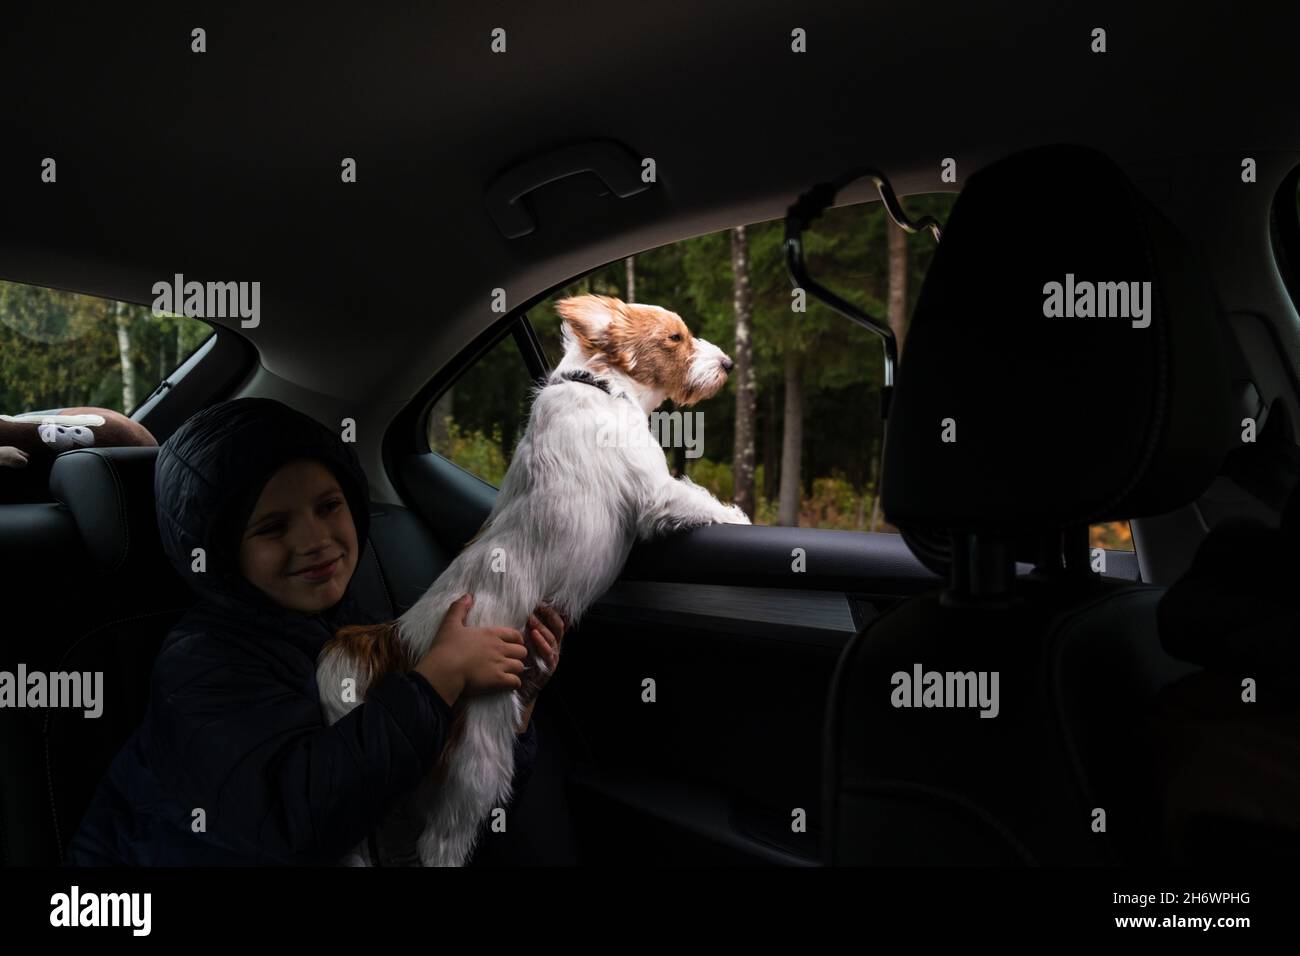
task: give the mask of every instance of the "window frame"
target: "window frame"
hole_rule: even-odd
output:
[[[422,435],[427,436],[428,421],[433,409],[445,393],[474,369],[479,362],[508,339],[513,339],[533,382],[537,382],[549,373],[549,366],[544,366],[540,342],[528,322],[526,314],[509,316],[509,322],[495,324],[489,330],[491,336],[480,336],[443,369],[451,374],[437,376],[437,384],[427,398],[421,399],[418,420]],[[425,439],[418,450],[432,452]]]
[[[429,447],[428,436],[429,419],[441,398],[460,381],[472,372],[483,359],[509,340],[513,340],[533,383],[540,384],[545,378],[549,370],[539,372],[539,363],[545,360],[540,343],[525,314],[517,317],[484,343],[482,348],[475,348],[472,359],[457,364],[455,373],[439,385],[436,394],[428,401],[420,415],[422,441],[421,453],[434,454],[494,488],[500,488],[480,475],[475,473],[454,460]]]
[[[402,471],[397,462],[404,456],[424,454],[439,454],[428,447],[428,420],[433,408],[444,393],[466,374],[488,353],[511,336],[535,384],[542,385],[553,367],[528,319],[528,311],[560,289],[577,280],[569,279],[529,299],[484,330],[440,368],[396,416],[386,431],[381,448],[381,459],[390,482],[404,500],[409,500],[409,491],[400,478]]]
[[[540,382],[550,375],[551,365],[542,349],[542,343],[529,320],[526,310],[518,310],[492,326],[457,354],[430,382],[433,386],[424,397],[416,398],[416,405],[420,407],[419,420],[421,429],[428,427],[430,412],[447,391],[470,372],[493,349],[512,336],[533,381]]]
[[[1279,273],[1297,311],[1300,311],[1300,166],[1296,166],[1282,179],[1270,208],[1269,227],[1272,248]]]

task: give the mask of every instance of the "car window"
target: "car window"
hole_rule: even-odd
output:
[[[1129,521],[1117,521],[1094,525],[1090,528],[1090,547],[1126,551],[1135,551]]]
[[[795,312],[783,250],[784,219],[774,219],[679,241],[606,266],[561,289],[528,314],[552,360],[561,353],[556,299],[589,291],[664,307],[680,314],[693,333],[715,343],[737,361],[737,340],[749,341],[753,403],[741,398],[737,369],[720,394],[682,413],[694,416],[695,428],[659,430],[671,470],[707,487],[723,501],[739,503],[757,524],[895,532],[879,511],[878,488],[883,425],[879,407],[883,370],[882,348],[876,336],[837,315],[809,295],[805,312]],[[805,236],[806,259],[818,280],[871,314],[891,322],[905,350],[907,325],[935,247],[929,234],[908,236],[888,221],[879,202],[840,206],[828,211]],[[910,215],[947,218],[955,193],[908,196],[904,202]]]
[[[178,315],[154,315],[151,307],[14,282],[0,281],[0,414],[14,415],[82,406],[103,407],[129,416],[170,373],[190,357],[214,331],[202,320]]]
[[[528,317],[552,366],[562,355],[556,300],[591,292],[665,307],[680,314],[694,333],[714,342],[736,359],[737,330],[742,324],[751,344],[753,404],[747,411],[738,401],[736,371],[720,394],[688,410],[665,405],[658,434],[673,474],[685,474],[724,501],[741,503],[755,524],[896,532],[879,511],[878,487],[883,424],[879,414],[879,394],[884,372],[880,340],[809,297],[805,313],[794,313],[783,248],[783,218],[678,241],[607,265],[571,282],[528,310]],[[879,202],[841,206],[828,211],[804,240],[812,273],[842,296],[894,325],[904,352],[908,324],[935,247],[928,233],[908,236],[888,221]],[[429,420],[429,447],[498,487],[527,416],[529,373],[512,337],[506,337],[439,399]],[[908,214],[946,220],[956,194],[940,193],[906,197]],[[1133,550],[1127,521],[1094,527],[1091,546]],[[738,301],[746,303],[743,324],[738,319]],[[737,421],[744,423],[742,440],[737,443]],[[737,496],[738,481],[749,493]]]
[[[739,328],[751,343],[754,400],[750,411],[740,407],[735,371],[721,394],[682,413],[697,414],[697,427],[658,429],[672,473],[687,475],[726,502],[739,502],[756,524],[897,532],[880,514],[878,489],[883,422],[878,411],[884,364],[879,339],[808,297],[806,314],[793,313],[783,248],[784,219],[776,219],[679,241],[603,267],[562,288],[530,310],[529,317],[552,363],[561,356],[560,320],[553,306],[558,299],[589,292],[665,307],[680,314],[694,333],[722,347],[735,360]],[[888,221],[879,202],[833,207],[804,239],[811,274],[845,298],[892,325],[903,353],[910,319],[936,246],[927,232],[909,236]],[[908,196],[904,204],[913,219],[928,215],[945,222],[957,194],[938,193]],[[1133,550],[1127,521],[1094,527],[1091,546]],[[752,473],[749,495],[736,494]],[[741,302],[748,302],[744,322],[740,321]],[[737,442],[737,421],[746,423]]]
[[[499,487],[528,414],[532,381],[531,375],[513,335],[507,334],[466,370],[440,395],[431,408],[426,423],[426,432],[429,448],[492,485]]]

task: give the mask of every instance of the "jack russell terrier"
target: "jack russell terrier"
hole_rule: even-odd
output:
[[[465,592],[475,594],[467,625],[521,628],[543,599],[573,623],[615,582],[635,541],[711,523],[750,524],[742,509],[725,505],[687,478],[673,479],[659,443],[611,438],[646,432],[648,415],[669,397],[683,407],[714,396],[722,387],[734,363],[716,346],[692,335],[679,315],[658,306],[627,303],[608,296],[584,295],[558,301],[565,354],[545,385],[536,389],[530,417],[485,524],[415,605],[393,623],[341,629],[318,658],[318,681],[326,717],[333,724],[357,704],[340,700],[344,678],[354,678],[358,698],[381,674],[396,668],[410,669],[428,650],[447,608]],[[515,735],[523,713],[517,690],[472,696],[456,719],[437,767],[412,797],[417,819],[426,821],[416,849],[424,866],[460,866],[470,857],[480,824],[511,795]],[[371,862],[364,844],[349,860],[364,866]],[[530,646],[528,663],[545,673],[546,665]]]

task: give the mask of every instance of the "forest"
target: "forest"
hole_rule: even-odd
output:
[[[129,415],[176,368],[213,334],[209,325],[199,320],[178,315],[153,316],[151,306],[129,304],[87,295],[10,282],[0,281],[0,415],[82,406],[106,407]]]

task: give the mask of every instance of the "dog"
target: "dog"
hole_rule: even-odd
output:
[[[680,316],[662,307],[629,303],[604,295],[582,295],[557,302],[565,354],[544,385],[534,390],[530,417],[486,522],[442,575],[404,615],[389,624],[344,628],[323,648],[317,667],[325,717],[333,724],[357,704],[341,700],[345,677],[355,680],[356,697],[388,669],[409,669],[429,650],[441,620],[454,600],[469,591],[476,595],[467,624],[523,628],[530,612],[544,600],[573,624],[615,582],[635,542],[711,523],[750,524],[740,507],[725,505],[686,477],[672,478],[660,443],[644,440],[649,414],[668,398],[683,407],[714,396],[723,386],[734,363],[719,347],[693,336]],[[417,841],[418,858],[424,866],[460,866],[470,857],[481,821],[510,797],[515,739],[523,711],[518,690],[469,697],[453,725],[436,768],[411,797],[414,817],[426,821]],[[347,861],[361,866],[372,862],[364,845]],[[528,664],[546,675],[546,664],[530,646]]]

